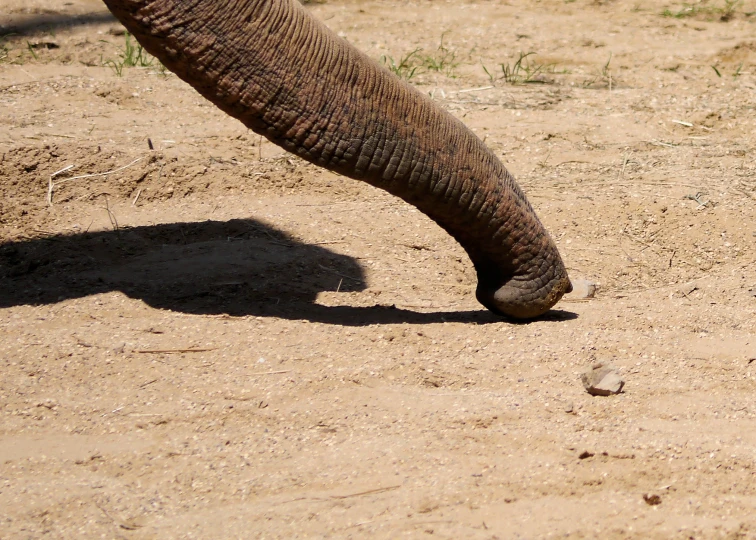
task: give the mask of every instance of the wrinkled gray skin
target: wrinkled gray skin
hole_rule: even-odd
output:
[[[547,311],[572,287],[558,251],[517,184],[493,153],[464,125],[327,29],[294,0],[104,0],[110,10],[149,52],[218,107],[279,146],[315,164],[384,189],[417,207],[452,235],[468,253],[478,274],[477,299],[492,312],[518,318],[533,318]]]

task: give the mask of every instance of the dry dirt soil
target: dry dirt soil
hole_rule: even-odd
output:
[[[599,284],[595,298],[568,297],[538,321],[515,324],[488,313],[474,300],[475,273],[461,248],[425,217],[396,198],[297,160],[225,116],[159,65],[125,66],[127,35],[96,0],[3,0],[0,16],[0,505],[0,538],[396,538],[756,538],[756,1],[681,4],[641,0],[444,1],[330,0],[307,7],[341,36],[396,70],[485,139],[519,180],[560,249],[572,276]],[[592,398],[581,386],[579,374],[597,360],[612,362],[626,378],[623,394]]]

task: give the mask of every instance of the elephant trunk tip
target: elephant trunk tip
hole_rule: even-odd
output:
[[[566,278],[567,282],[566,287],[564,291],[564,294],[568,294],[572,292],[573,292],[573,286],[571,282],[568,277]]]
[[[497,314],[518,319],[530,319],[540,316],[548,311],[566,294],[572,292],[573,286],[565,270],[540,287],[537,280],[523,281],[513,278],[500,286],[494,286],[486,285],[484,281],[479,281],[476,295],[479,302],[488,309]]]

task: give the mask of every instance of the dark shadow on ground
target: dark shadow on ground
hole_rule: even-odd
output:
[[[117,23],[115,17],[107,11],[93,13],[71,14],[53,12],[28,16],[18,16],[11,18],[6,17],[0,18],[0,36],[14,35],[19,36],[26,36],[57,31],[63,29],[79,26],[107,23]]]
[[[408,323],[419,324],[457,321],[481,324],[503,321],[486,310],[425,313],[379,305],[368,307],[329,307],[314,303],[320,291],[362,291],[366,286],[363,269],[355,259],[315,245],[302,244],[276,229],[251,219],[222,222],[180,223],[138,227],[111,231],[52,236],[0,244],[0,308],[21,305],[43,305],[110,291],[121,291],[156,308],[195,314],[216,314],[270,316],[342,325],[356,325]],[[543,317],[548,320],[563,320],[573,315],[553,310]]]

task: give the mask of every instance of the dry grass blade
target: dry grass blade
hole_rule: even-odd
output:
[[[386,492],[392,490],[399,489],[402,485],[395,485],[386,487],[378,488],[356,493],[344,495],[331,495],[330,498],[333,499],[344,499],[361,496]]]

